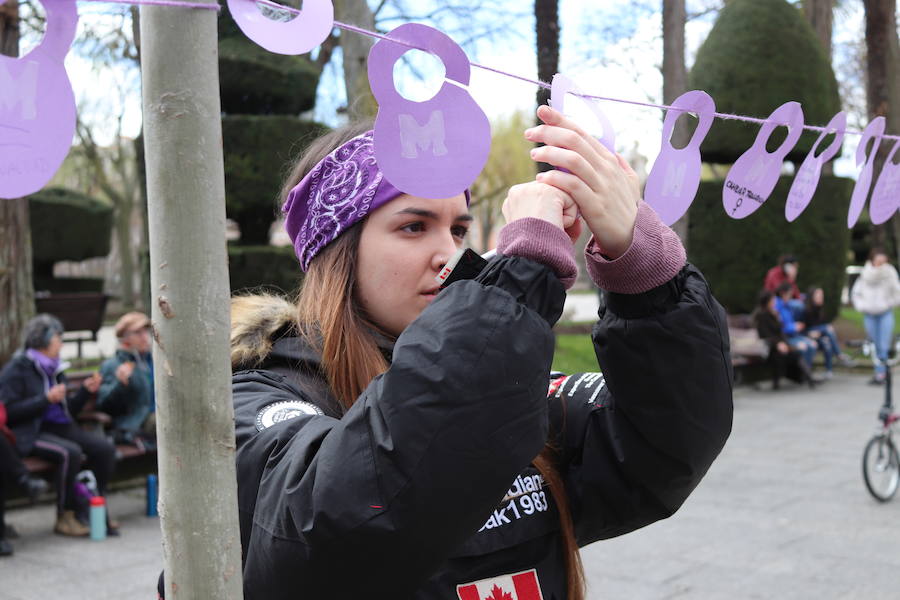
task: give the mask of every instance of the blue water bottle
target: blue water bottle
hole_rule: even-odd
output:
[[[90,538],[93,540],[102,540],[106,538],[107,533],[106,510],[105,499],[101,496],[95,496],[90,499],[89,519],[90,521]]]
[[[149,517],[153,517],[158,515],[157,508],[158,484],[158,480],[156,474],[148,474],[146,482],[146,515]]]

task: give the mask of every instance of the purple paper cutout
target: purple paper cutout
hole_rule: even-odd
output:
[[[599,122],[603,133],[598,139],[610,152],[615,152],[615,132],[608,118],[600,108],[595,100],[578,96],[583,93],[571,79],[560,73],[556,73],[552,80],[550,105],[560,113],[565,114],[565,102],[566,94],[573,94],[587,106]]]
[[[657,213],[662,221],[667,225],[672,225],[688,210],[695,196],[700,183],[701,171],[700,145],[714,122],[715,104],[712,98],[705,92],[698,90],[683,93],[672,104],[672,108],[667,111],[663,126],[661,151],[647,179],[645,190],[645,200]],[[699,122],[688,144],[683,148],[677,149],[672,146],[671,139],[678,118],[687,112],[697,113]]]
[[[872,182],[874,166],[874,160],[881,142],[881,137],[885,129],[885,118],[880,116],[875,118],[868,124],[863,133],[856,152],[856,160],[857,166],[864,165],[858,177],[852,193],[847,222],[848,228],[852,228],[856,223],[865,204]],[[869,140],[875,138],[871,151],[867,156],[866,150]]]
[[[368,73],[371,90],[379,105],[374,130],[375,157],[386,178],[397,188],[409,194],[425,198],[448,198],[464,192],[481,172],[487,160],[491,143],[491,130],[487,117],[466,89],[470,76],[469,61],[464,51],[450,38],[438,30],[421,24],[409,23],[395,28],[387,36],[433,54],[443,62],[447,79],[434,97],[420,103],[401,97],[394,85],[393,66],[410,47],[383,39],[373,46],[368,56]]]
[[[49,181],[61,165],[70,148],[75,130],[76,112],[74,94],[63,62],[74,38],[78,20],[75,0],[41,0],[46,12],[47,25],[42,43],[23,58],[0,57],[0,198],[17,198],[37,192]]]
[[[262,14],[253,0],[227,0],[229,11],[243,33],[258,45],[271,52],[288,55],[295,55],[307,53],[320,44],[328,37],[333,27],[334,12],[332,0],[304,0],[299,15],[287,22],[276,21]]]
[[[803,130],[803,114],[801,106],[798,102],[787,102],[774,110],[761,128],[752,146],[740,156],[728,173],[723,190],[723,203],[726,213],[733,218],[742,219],[756,211],[768,198],[777,183],[784,159],[797,142]],[[778,125],[787,125],[789,130],[786,140],[771,154],[766,149],[766,142]]]
[[[842,111],[834,116],[821,134],[797,171],[789,192],[785,208],[785,216],[788,222],[792,222],[808,207],[820,180],[822,165],[835,156],[842,145],[846,126],[846,113]],[[829,133],[835,133],[835,139],[823,153],[816,157],[816,152],[820,144]]]
[[[882,224],[891,218],[900,205],[900,165],[894,163],[894,158],[900,147],[900,140],[894,144],[885,161],[878,179],[873,190],[869,208],[870,217],[873,224]]]

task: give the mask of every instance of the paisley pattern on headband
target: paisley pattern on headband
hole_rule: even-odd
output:
[[[312,258],[323,248],[338,237],[345,230],[366,216],[372,208],[372,201],[383,178],[374,158],[373,135],[371,131],[347,142],[319,163],[308,175],[308,187],[305,191],[308,209],[305,220],[294,241],[302,269],[306,271]],[[303,202],[304,198],[291,198],[284,208],[288,211],[295,200]]]

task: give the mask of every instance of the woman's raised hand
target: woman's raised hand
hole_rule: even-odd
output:
[[[536,113],[544,124],[526,130],[525,136],[529,141],[545,143],[542,147],[533,149],[530,154],[535,161],[545,162],[565,170],[555,170],[537,174],[537,181],[564,191],[575,203],[603,253],[612,260],[624,254],[631,245],[640,195],[640,184],[636,174],[622,157],[610,151],[571,120],[549,106],[541,106]]]
[[[579,237],[581,230],[581,223],[578,217],[578,208],[570,195],[565,190],[540,182],[535,181],[511,186],[502,207],[502,211],[507,223],[522,218],[531,217],[541,219],[549,222],[564,230],[573,242]]]

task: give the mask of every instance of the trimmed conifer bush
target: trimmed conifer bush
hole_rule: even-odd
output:
[[[780,255],[790,253],[799,259],[798,285],[803,293],[811,285],[823,286],[826,298],[826,313],[829,319],[836,315],[839,307],[841,290],[846,281],[845,271],[851,234],[846,225],[847,212],[854,182],[850,179],[823,175],[810,206],[793,223],[787,222],[784,215],[786,199],[793,177],[783,176],[764,205],[747,218],[736,220],[726,215],[722,203],[723,180],[702,182],[690,210],[689,241],[690,261],[703,271],[715,296],[729,313],[748,313],[754,309],[768,269],[776,264]]]
[[[50,187],[29,196],[29,216],[32,242],[34,286],[36,290],[59,292],[100,292],[103,287],[103,280],[94,278],[72,279],[57,279],[52,276],[54,263],[65,260],[76,261],[107,255],[110,249],[113,215],[113,208],[109,203],[66,188]]]
[[[277,215],[278,194],[294,160],[311,141],[327,130],[325,126],[300,117],[301,113],[313,109],[320,69],[305,56],[286,56],[269,52],[248,39],[240,30],[226,10],[219,22],[219,50],[220,88],[222,100],[226,207],[226,214],[238,224],[241,238],[235,243],[242,246],[265,245],[269,240],[269,230]]]
[[[825,126],[841,108],[836,79],[827,56],[813,30],[801,13],[799,7],[782,0],[731,0],[722,10],[717,21],[699,50],[690,74],[690,88],[706,90],[714,99],[719,112],[742,114],[765,118],[779,106],[788,101],[801,102],[806,124]],[[737,121],[717,119],[701,146],[701,154],[705,162],[731,164],[752,145],[759,131],[759,125]],[[786,160],[800,163],[818,138],[813,132],[805,132]],[[772,134],[774,139],[768,148],[771,152],[785,136],[786,128],[780,127]]]
[[[264,288],[276,292],[292,293],[299,289],[303,276],[300,266],[292,247],[260,246],[233,246],[228,246],[230,285],[232,291]]]
[[[234,37],[223,37],[219,43],[219,62],[222,111],[226,114],[273,114],[296,115],[313,108],[320,71],[306,56],[287,56],[270,53],[241,34]]]
[[[270,227],[276,217],[278,209],[278,195],[293,158],[300,154],[307,145],[327,129],[322,125],[288,116],[242,115],[223,117],[223,128],[226,204],[228,216],[238,223],[241,232],[240,245],[268,244]]]

